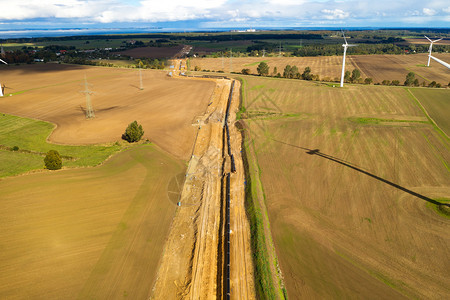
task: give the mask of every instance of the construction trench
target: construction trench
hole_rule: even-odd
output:
[[[253,265],[250,240],[250,229],[245,210],[245,178],[241,154],[242,136],[234,124],[239,104],[240,82],[226,78],[194,79],[197,80],[213,80],[217,84],[204,114],[193,121],[193,125],[198,127],[195,142],[177,209],[164,249],[156,281],[153,287],[153,299],[255,299],[255,292],[253,274]]]

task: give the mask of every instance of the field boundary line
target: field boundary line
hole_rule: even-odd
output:
[[[419,106],[421,109],[425,114],[434,127],[438,129],[438,131],[444,135],[447,139],[448,140],[450,140],[450,138],[446,133],[445,131],[440,128],[437,124],[431,117],[428,113],[424,106],[423,106],[418,98],[413,94],[409,88],[406,88],[409,93]]]

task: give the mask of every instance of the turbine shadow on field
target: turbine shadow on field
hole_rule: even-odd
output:
[[[442,203],[438,201],[432,199],[413,191],[399,185],[395,183],[380,177],[371,173],[360,168],[355,166],[351,163],[324,153],[321,153],[319,149],[311,149],[294,145],[280,141],[274,139],[274,141],[280,143],[293,147],[301,149],[306,151],[306,154],[312,155],[316,155],[318,156],[335,162],[350,168],[364,174],[398,189],[416,197],[436,205],[441,205],[445,206],[450,207],[450,204],[446,203]]]

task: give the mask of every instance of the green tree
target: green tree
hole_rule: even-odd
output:
[[[277,72],[278,74],[277,67],[275,66],[272,73],[273,76],[276,76]]]
[[[409,72],[406,77],[406,79],[404,83],[405,86],[411,86],[413,85],[415,80],[415,76],[414,72]]]
[[[62,165],[62,160],[60,154],[55,150],[49,150],[46,155],[44,159],[45,167],[50,170],[56,170],[61,169]]]
[[[245,68],[241,70],[241,73],[245,75],[249,75],[250,73],[250,69],[246,68]]]
[[[361,75],[359,70],[358,69],[354,69],[352,72],[351,79],[350,77],[351,82],[357,82],[360,77],[360,75]]]
[[[437,85],[436,81],[433,81],[429,83],[428,87],[436,87],[436,83]]]
[[[388,80],[383,80],[381,84],[384,85],[390,85],[390,81]]]
[[[364,83],[367,84],[372,84],[373,83],[373,79],[371,78],[365,78]]]
[[[310,67],[306,67],[304,70],[304,71],[301,76],[303,78],[301,79],[308,80],[312,80],[312,76]]]
[[[290,78],[291,72],[291,67],[290,65],[286,65],[283,73],[283,77],[286,78]]]
[[[261,76],[267,76],[269,72],[269,67],[267,63],[263,62],[262,62],[258,65],[257,70],[258,74]]]
[[[391,85],[394,86],[399,86],[400,84],[399,80],[392,80]]]
[[[130,123],[126,129],[124,135],[123,133],[122,138],[130,143],[131,143],[139,141],[142,137],[144,133],[142,126],[137,123],[137,121],[133,121],[135,122]]]
[[[347,82],[349,82],[351,78],[351,74],[350,71],[345,71],[344,77],[344,81]]]
[[[301,75],[299,73],[297,66],[295,66],[295,65],[291,67],[291,77],[289,78],[299,78]]]

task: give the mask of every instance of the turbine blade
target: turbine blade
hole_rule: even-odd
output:
[[[7,63],[1,59],[0,60],[1,62],[5,64],[9,64]]]
[[[430,39],[426,36],[424,36],[425,38],[431,42],[432,42],[431,39]]]
[[[450,69],[450,64],[447,63],[431,55],[429,55],[432,59],[436,61],[442,65]]]
[[[357,46],[359,45],[356,44],[347,44],[348,47]]]
[[[443,39],[444,38],[440,38],[440,39],[433,41],[436,42],[437,42]]]

